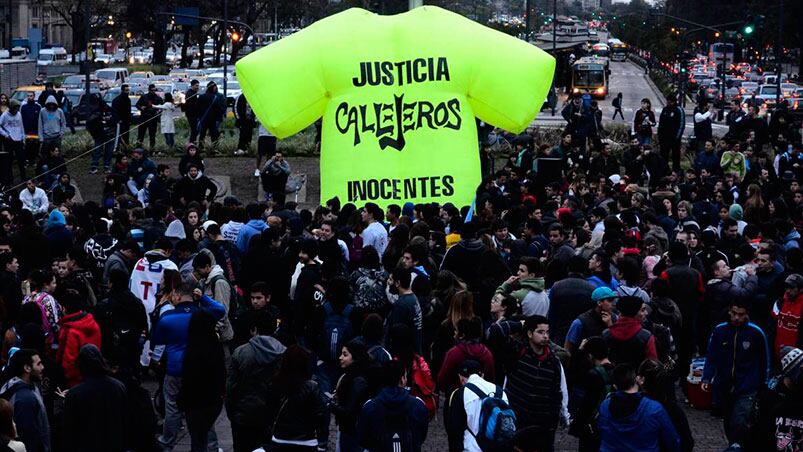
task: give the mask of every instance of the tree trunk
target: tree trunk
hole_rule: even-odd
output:
[[[204,61],[205,55],[204,48],[206,43],[207,33],[206,34],[200,26],[199,29],[198,43],[199,49],[199,58],[198,69],[204,68]]]
[[[160,29],[164,27],[159,26],[160,30],[158,29],[155,33],[155,37],[153,47],[153,64],[164,65],[166,62],[167,40],[169,39],[169,35],[162,29]]]
[[[190,57],[188,61],[188,49],[190,42],[190,28],[186,25],[182,26],[183,37],[182,44],[181,53],[180,68],[186,68],[191,66],[192,60]]]

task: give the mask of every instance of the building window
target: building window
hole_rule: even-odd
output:
[[[37,6],[33,6],[32,11],[32,16],[37,17],[39,17],[39,7]]]

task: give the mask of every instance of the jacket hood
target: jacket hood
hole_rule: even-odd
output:
[[[620,391],[618,391],[611,395],[611,400],[609,406],[609,410],[612,417],[617,420],[617,429],[621,432],[637,430],[643,423],[643,419],[645,412],[643,406],[643,395],[636,393],[630,394]]]
[[[541,277],[534,278],[524,279],[520,281],[521,288],[526,288],[538,292],[543,292],[545,288],[545,280]]]
[[[170,238],[185,239],[186,235],[183,224],[180,220],[176,219],[171,222],[168,226],[166,230],[164,236]]]
[[[50,214],[47,221],[47,228],[59,226],[66,226],[66,221],[64,216],[58,209],[54,209]]]
[[[460,246],[464,248],[469,251],[479,251],[483,249],[484,245],[482,241],[478,239],[470,239],[468,240],[462,240],[455,246]]]
[[[386,387],[381,390],[377,397],[380,402],[391,411],[401,408],[406,401],[409,395],[410,395],[407,389],[396,386],[397,387]]]
[[[636,335],[641,328],[641,324],[637,319],[628,317],[621,316],[609,329],[612,337],[620,341],[625,341],[630,339]]]
[[[477,342],[473,342],[460,341],[456,345],[465,355],[484,363],[485,354],[490,355],[490,351],[481,343]],[[492,356],[488,357],[492,359]]]
[[[792,228],[791,232],[784,237],[784,241],[786,242],[798,239],[801,237],[799,232],[797,230],[793,229]]]
[[[49,95],[46,100],[45,102],[45,106],[47,106],[49,104],[53,104],[57,106],[58,106],[58,103],[54,95]]]
[[[105,374],[105,362],[101,353],[97,346],[91,343],[83,345],[79,352],[77,360],[78,367],[85,378]]]
[[[286,348],[283,344],[273,337],[269,336],[263,336],[259,335],[251,338],[248,343],[248,346],[253,350],[256,361],[261,365],[271,364],[281,357]]]
[[[0,389],[0,394],[5,398],[10,399],[13,394],[20,389],[24,387],[30,388],[32,385],[28,384],[18,377],[15,376],[5,383]]]
[[[735,220],[739,221],[743,219],[743,210],[741,206],[735,203],[729,207],[729,216]]]
[[[191,181],[196,181],[200,180],[203,176],[203,172],[199,170],[196,176],[197,177],[192,177],[188,172],[187,175],[188,179],[193,180]]]
[[[71,328],[81,332],[83,336],[88,336],[92,334],[97,327],[97,325],[93,318],[92,314],[82,311],[65,315],[59,322],[63,328]]]
[[[268,227],[267,223],[263,220],[259,219],[251,219],[253,220],[249,220],[246,224],[250,227],[254,228],[260,231],[262,231],[268,228]]]
[[[145,257],[149,263],[153,263],[162,261],[168,259],[168,257],[163,250],[158,249],[154,249],[145,253]]]
[[[215,264],[213,264],[210,272],[206,279],[207,281],[211,281],[211,279],[215,277],[220,275],[224,275],[223,269],[219,265]]]

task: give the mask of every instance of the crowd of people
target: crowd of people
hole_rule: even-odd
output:
[[[690,451],[696,443],[682,405],[701,392],[710,395],[713,415],[721,416],[730,450],[794,450],[803,444],[803,335],[800,331],[803,296],[801,145],[799,130],[779,109],[763,127],[754,110],[744,114],[736,104],[726,118],[732,130],[721,140],[707,138],[698,150],[683,143],[674,100],[656,117],[644,101],[631,141],[621,153],[588,126],[589,106],[579,97],[563,110],[568,124],[557,147],[542,145],[525,133],[515,139],[515,152],[500,167],[486,145],[481,151],[483,174],[473,209],[449,204],[344,204],[336,197],[311,211],[283,198],[289,165],[274,148],[264,154],[265,200],[244,205],[232,196],[219,201],[198,148],[190,142],[177,169],[152,161],[141,146],[120,154],[104,179],[103,198],[78,203],[63,161],[52,160],[48,173],[7,196],[0,207],[0,317],[1,326],[0,447],[31,452],[173,450],[185,423],[193,451],[218,450],[215,423],[225,407],[236,451],[326,451],[334,419],[337,451],[420,451],[435,417],[441,417],[449,450],[554,451],[558,428],[579,438],[579,451]],[[679,164],[683,149],[695,163],[684,172]],[[703,105],[694,125],[715,119]],[[58,143],[46,149],[58,160]]]

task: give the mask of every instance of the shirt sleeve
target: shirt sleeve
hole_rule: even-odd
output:
[[[468,81],[467,93],[470,105],[479,119],[511,132],[518,133],[526,128],[536,116],[541,107],[551,85],[555,67],[555,61],[553,57],[529,43],[481,25],[469,20],[454,25],[460,26],[471,45],[467,46],[465,58],[474,61],[473,75]],[[488,58],[506,63],[502,71],[498,65],[488,63]]]
[[[322,69],[320,65],[318,51],[321,43],[335,38],[330,31],[332,22],[331,17],[318,22],[297,33],[293,34],[243,58],[236,63],[237,76],[247,100],[261,123],[277,137],[284,138],[300,131],[322,116],[329,99]]]
[[[575,319],[571,324],[566,337],[565,341],[574,345],[579,345],[580,338],[582,334],[582,323],[579,319]]]

